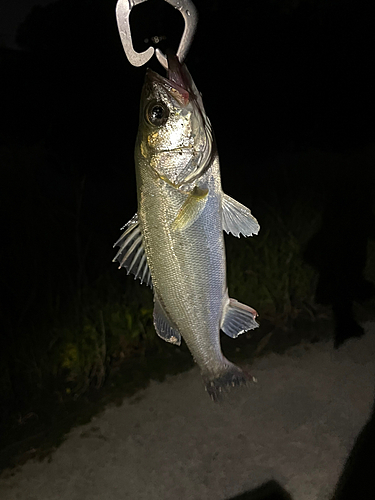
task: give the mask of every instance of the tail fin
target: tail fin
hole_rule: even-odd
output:
[[[227,359],[222,371],[218,375],[211,377],[208,375],[203,375],[203,379],[206,391],[214,402],[218,402],[222,400],[225,395],[234,388],[248,386],[253,379],[250,375],[229,361]]]

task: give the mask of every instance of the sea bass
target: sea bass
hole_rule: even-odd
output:
[[[181,65],[176,56],[169,56],[167,79],[148,69],[142,91],[138,134],[135,149],[135,156],[138,202],[138,213],[127,223],[120,238],[114,245],[121,247],[114,259],[130,273],[153,288],[154,296],[153,320],[157,334],[166,341],[179,345],[182,336],[200,369],[207,391],[214,400],[219,399],[221,393],[233,386],[246,384],[248,378],[243,371],[225,358],[221,351],[219,329],[232,338],[257,327],[255,310],[229,297],[226,280],[226,263],[223,230],[236,236],[258,234],[259,225],[250,210],[222,192],[218,155],[209,119],[206,115],[201,97],[185,65]]]

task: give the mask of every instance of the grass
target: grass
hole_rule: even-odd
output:
[[[309,231],[306,231],[302,218],[297,224],[295,213],[284,218],[268,205],[263,203],[258,219],[262,228],[258,235],[244,240],[237,241],[231,237],[226,237],[228,277],[230,295],[256,308],[260,314],[260,321],[266,319],[279,326],[285,325],[289,319],[296,317],[301,309],[310,308],[313,300],[316,277],[316,272],[304,261],[303,254],[304,247],[309,238],[313,233],[319,221],[319,217],[315,216],[315,222],[309,226]],[[296,206],[296,211],[301,218],[305,217],[302,208],[308,213],[308,208],[301,203],[300,207]]]
[[[152,291],[113,268],[98,278],[88,287],[83,288],[63,306],[57,298],[52,302],[47,319],[41,323],[32,325],[33,333],[18,332],[19,337],[23,339],[22,344],[16,343],[10,346],[13,368],[10,363],[0,379],[0,390],[5,401],[22,414],[28,414],[42,397],[53,398],[57,401],[63,402],[71,398],[77,399],[92,386],[100,388],[111,373],[134,356],[145,356],[148,351],[161,348],[161,342],[155,333],[152,321]],[[260,314],[260,321],[267,320],[278,326],[284,325],[304,308],[308,308],[313,298],[315,273],[304,261],[302,255],[303,240],[300,234],[292,231],[287,220],[283,221],[280,216],[267,207],[263,207],[261,224],[264,228],[257,237],[239,240],[231,236],[226,238],[227,249],[228,282],[230,295],[256,308]]]

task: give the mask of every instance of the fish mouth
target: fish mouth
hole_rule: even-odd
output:
[[[168,61],[168,65],[167,76],[169,81],[174,83],[177,86],[187,92],[191,92],[191,78],[187,70],[185,65],[181,64],[177,56],[170,52],[167,55]]]
[[[184,106],[188,104],[191,98],[195,97],[191,87],[191,78],[186,68],[186,66],[180,63],[176,55],[172,53],[167,53],[168,65],[167,76],[164,77],[148,68],[146,74],[146,78],[151,82],[157,82],[163,85],[166,89],[178,102]]]

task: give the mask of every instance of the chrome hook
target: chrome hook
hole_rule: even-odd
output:
[[[138,67],[147,63],[155,53],[158,60],[165,69],[168,69],[167,57],[162,53],[160,49],[156,49],[149,47],[145,52],[136,52],[133,46],[129,20],[131,10],[134,6],[144,2],[147,0],[118,0],[116,8],[116,15],[118,27],[124,50],[128,59],[131,64]],[[193,39],[198,20],[197,10],[191,0],[164,0],[182,13],[185,23],[184,31],[178,49],[177,56],[182,63],[187,54]]]

